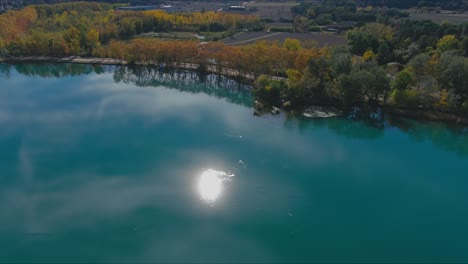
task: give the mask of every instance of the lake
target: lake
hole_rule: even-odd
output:
[[[61,64],[0,64],[0,262],[69,262],[144,263],[165,262],[325,262],[331,263],[395,262],[468,262],[468,128],[429,122],[425,123],[389,116],[375,122],[350,118],[311,119],[284,114],[254,116],[249,87],[228,79],[185,72],[164,73],[153,69]]]

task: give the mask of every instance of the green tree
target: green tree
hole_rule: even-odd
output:
[[[350,105],[363,102],[367,99],[373,102],[377,102],[381,96],[384,99],[389,89],[389,80],[382,68],[369,64],[369,66],[361,69],[354,69],[349,75],[342,75],[339,79],[339,88],[342,94],[342,99],[344,104],[349,106]]]
[[[313,79],[318,81],[314,88],[314,95],[318,96],[322,96],[327,82],[331,79],[332,75],[331,69],[332,63],[326,56],[320,56],[320,57],[312,59],[309,62],[308,68],[308,72]],[[346,71],[350,69],[344,69],[344,68],[339,70]],[[339,65],[342,66],[347,67],[343,65]]]
[[[377,60],[380,65],[385,64],[391,61],[391,58],[392,52],[389,45],[385,42],[381,44],[380,45],[378,49],[378,55]]]
[[[265,75],[260,75],[254,83],[254,92],[255,96],[262,100],[265,104],[276,106],[281,106],[281,93],[285,85],[283,81],[272,80]]]
[[[391,99],[393,103],[399,106],[408,107],[416,107],[420,105],[421,101],[416,90],[400,90],[394,89],[391,95]]]
[[[393,90],[405,90],[410,88],[415,82],[415,76],[413,71],[411,67],[410,67],[403,70],[398,73],[395,79],[391,84],[392,91]]]
[[[342,74],[347,74],[351,72],[352,68],[352,58],[351,54],[347,53],[335,53],[337,54],[333,54],[332,59],[331,57],[333,71],[335,76],[338,76]]]
[[[430,65],[431,58],[429,55],[425,54],[421,54],[414,57],[414,58],[409,61],[407,65],[412,68],[412,71],[419,77],[429,74],[430,70],[431,64]]]
[[[464,52],[465,57],[468,57],[468,36],[465,36],[463,39],[462,43],[462,47]]]
[[[371,77],[368,81],[369,81],[365,90],[365,94],[370,101],[377,102],[381,97],[384,101],[390,89],[390,80],[387,76],[383,68],[375,66],[371,66],[369,70]]]
[[[423,36],[420,36],[417,42],[418,46],[423,50],[429,47],[431,47],[432,48],[436,40],[437,39],[433,36],[425,35],[421,35]]]
[[[348,41],[351,47],[351,51],[355,54],[360,55],[364,54],[368,49],[375,50],[378,48],[379,43],[377,39],[373,36],[369,34],[361,32],[354,30],[350,30],[347,34]]]
[[[450,89],[455,91],[458,93],[468,95],[467,90],[468,78],[467,71],[468,65],[466,65],[465,59],[461,56],[452,55],[448,52],[442,54],[436,68],[437,72],[436,77],[440,84],[442,89]]]

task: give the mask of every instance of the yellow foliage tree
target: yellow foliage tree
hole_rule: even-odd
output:
[[[456,50],[461,48],[461,42],[457,39],[455,35],[447,35],[443,37],[437,42],[437,48],[440,52],[444,52],[450,50]]]
[[[301,79],[302,75],[298,70],[294,69],[289,69],[286,71],[288,78],[288,83],[290,86],[290,87],[297,83],[300,79]]]
[[[292,51],[296,51],[300,49],[301,49],[301,44],[299,40],[297,39],[286,38],[283,43],[283,47],[287,49],[288,50]]]
[[[86,42],[88,46],[89,52],[92,55],[94,55],[95,51],[99,49],[101,45],[99,41],[99,34],[97,30],[93,29],[90,29],[86,35]]]
[[[369,61],[374,60],[378,57],[377,56],[371,49],[368,49],[363,55],[364,62],[365,61]]]

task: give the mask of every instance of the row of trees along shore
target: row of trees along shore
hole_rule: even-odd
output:
[[[130,62],[176,65],[190,62],[204,69],[208,64],[222,72],[224,68],[235,70],[239,76],[252,75],[256,77],[254,93],[258,99],[269,105],[287,108],[294,108],[312,104],[328,104],[345,107],[363,104],[372,104],[442,111],[464,115],[468,115],[468,38],[466,34],[467,23],[458,25],[446,23],[438,24],[428,21],[395,20],[382,23],[368,23],[347,32],[349,47],[319,47],[313,41],[307,42],[291,39],[270,42],[262,41],[247,46],[227,46],[220,42],[201,43],[195,40],[183,41],[169,41],[142,37],[142,32],[187,31],[233,32],[239,29],[258,29],[263,25],[257,16],[208,12],[172,14],[157,10],[136,12],[112,10],[112,5],[101,3],[78,3],[30,6],[18,11],[10,11],[0,16],[0,56],[7,58],[28,55],[113,57]]]

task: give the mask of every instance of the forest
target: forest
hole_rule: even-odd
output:
[[[161,10],[141,11],[115,11],[110,3],[80,3],[29,6],[18,11],[10,11],[0,16],[0,56],[6,59],[29,55],[110,57],[133,63],[159,65],[175,67],[188,63],[196,65],[200,72],[206,72],[208,67],[215,68],[217,73],[232,70],[241,78],[249,75],[255,78],[255,97],[266,105],[281,107],[285,109],[294,109],[313,104],[332,105],[347,108],[363,104],[455,113],[463,115],[468,114],[468,70],[467,63],[468,49],[467,24],[455,25],[447,23],[438,24],[430,21],[393,20],[378,20],[362,23],[347,33],[348,47],[319,47],[312,42],[287,39],[283,42],[273,41],[259,41],[255,44],[242,46],[229,46],[217,41],[201,42],[197,40],[167,40],[145,37],[143,33],[152,32],[214,32],[228,37],[238,31],[263,29],[264,25],[257,16],[208,12],[169,14]]]

